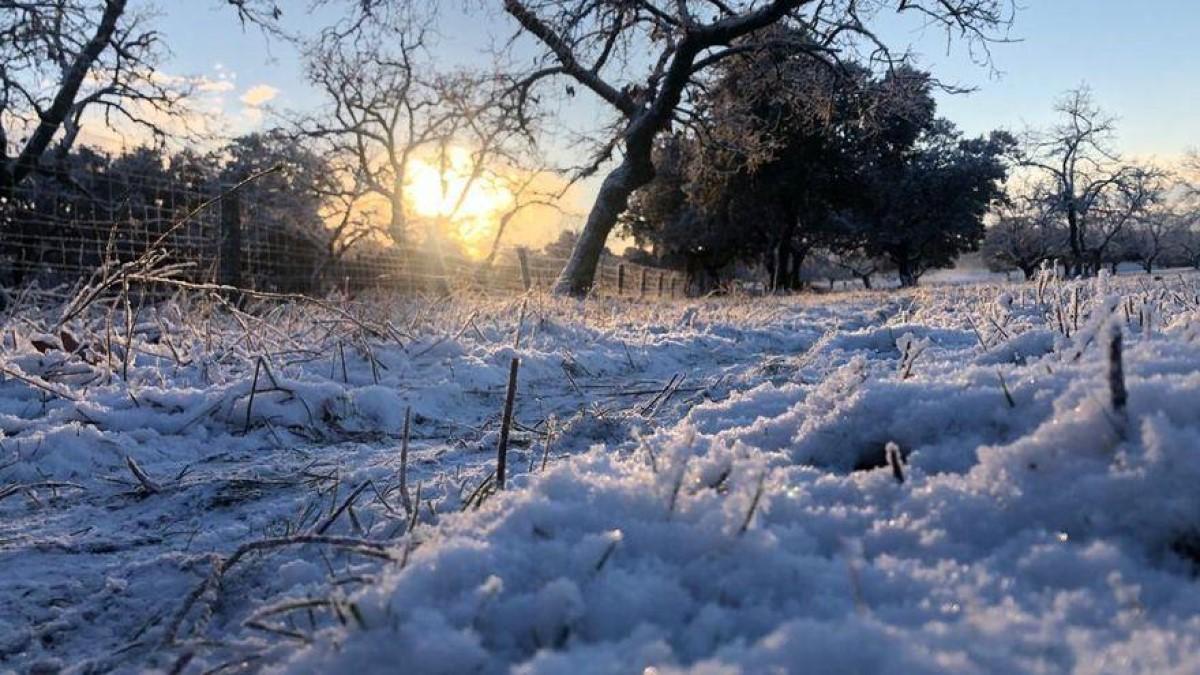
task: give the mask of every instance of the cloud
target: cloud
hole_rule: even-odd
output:
[[[224,93],[232,90],[236,87],[233,82],[229,80],[223,79],[211,80],[213,79],[202,79],[196,84],[197,90],[204,93]]]
[[[274,99],[279,94],[279,89],[266,84],[259,84],[251,87],[241,96],[240,101],[244,104],[253,108],[260,107]]]

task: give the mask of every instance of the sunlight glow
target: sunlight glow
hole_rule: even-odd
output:
[[[408,167],[405,194],[407,205],[416,216],[433,221],[445,234],[459,242],[467,254],[479,259],[487,254],[499,220],[515,201],[512,193],[496,179],[486,172],[472,181],[473,158],[467,148],[453,147],[448,152],[444,163],[436,156],[414,159]]]

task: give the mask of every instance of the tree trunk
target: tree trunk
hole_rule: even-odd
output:
[[[1071,274],[1075,276],[1079,276],[1083,274],[1084,258],[1084,254],[1080,232],[1077,208],[1073,195],[1068,198],[1067,216],[1069,229],[1069,244],[1072,260],[1072,267]]]
[[[772,283],[772,291],[779,293],[787,289],[788,285],[788,275],[790,263],[790,257],[791,253],[790,248],[786,240],[781,238],[776,247]]]
[[[405,243],[406,218],[405,211],[402,179],[397,178],[389,199],[391,212],[388,229],[388,233],[397,247],[401,246]]]
[[[638,167],[628,154],[625,160],[606,177],[601,186],[583,229],[562,272],[555,283],[553,290],[555,294],[583,297],[590,291],[598,264],[608,237],[626,208],[630,197],[635,190],[649,182],[653,176],[653,165]]]
[[[860,278],[865,290],[872,290],[872,274],[861,274]]]
[[[789,277],[790,288],[795,291],[801,290],[803,286],[802,279],[802,267],[806,252],[793,250],[791,256],[791,269]]]
[[[913,268],[912,263],[907,255],[892,257],[896,265],[901,288],[909,288],[917,286],[919,276]]]

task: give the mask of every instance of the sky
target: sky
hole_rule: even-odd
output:
[[[1200,88],[1195,77],[1200,71],[1200,51],[1195,42],[1195,31],[1200,25],[1200,2],[1177,0],[1022,0],[1011,33],[1014,42],[992,45],[992,66],[978,65],[962,43],[948,42],[939,30],[919,30],[889,19],[879,25],[894,44],[912,43],[920,61],[943,80],[975,89],[971,94],[940,95],[940,112],[973,135],[997,128],[1019,129],[1053,122],[1052,102],[1066,90],[1087,82],[1101,106],[1119,117],[1119,148],[1127,154],[1168,159],[1200,143]],[[236,130],[251,129],[270,119],[264,107],[306,110],[320,101],[304,83],[301,65],[290,45],[270,41],[253,28],[242,30],[232,12],[216,0],[172,0],[158,3],[162,14],[158,21],[172,52],[165,66],[171,73],[203,77],[214,82],[211,105],[228,116]],[[452,12],[442,33],[440,49],[465,63],[477,58],[490,33],[504,38],[512,29],[500,16],[464,18]],[[294,14],[287,18],[296,23],[319,23],[323,17]],[[308,4],[300,0],[291,0],[296,9]]]

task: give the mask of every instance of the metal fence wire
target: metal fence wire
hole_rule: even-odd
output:
[[[481,293],[513,293],[550,287],[566,263],[565,255],[516,247],[503,247],[488,266],[459,252],[431,247],[401,247],[362,243],[340,256],[334,255],[327,229],[318,225],[302,226],[277,216],[259,202],[212,181],[164,181],[155,177],[126,175],[96,177],[72,188],[53,181],[33,181],[10,197],[0,197],[0,287],[34,283],[42,287],[58,286],[90,275],[102,265],[132,261],[156,248],[168,252],[166,263],[183,266],[182,276],[189,281],[273,292],[322,293],[335,288],[350,292],[373,289],[402,293],[441,292],[466,288]],[[684,295],[687,277],[680,271],[637,264],[605,253],[597,271],[593,292],[604,295],[649,298]]]

